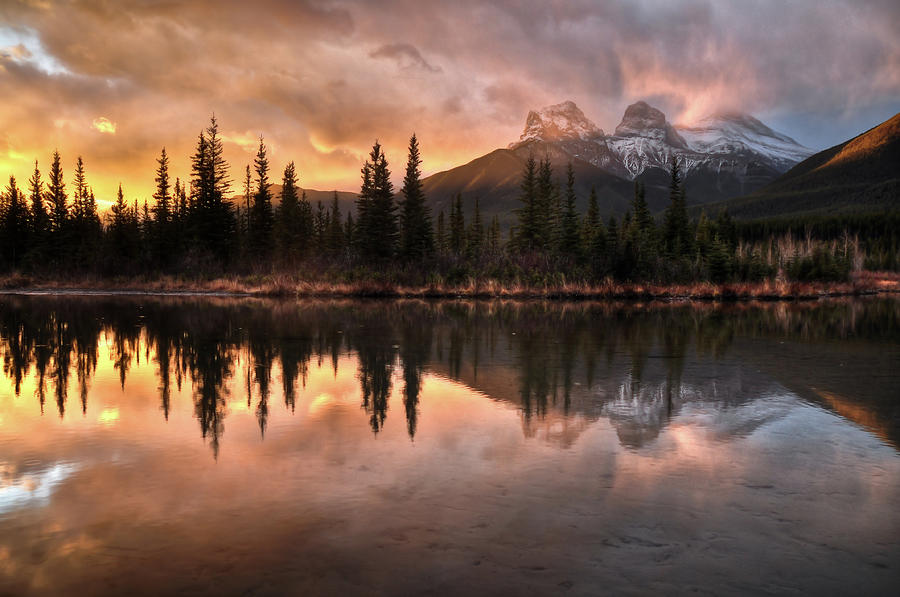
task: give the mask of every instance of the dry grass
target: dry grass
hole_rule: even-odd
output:
[[[365,281],[347,283],[300,279],[287,273],[261,276],[229,276],[207,280],[190,279],[172,276],[124,278],[83,277],[75,279],[34,279],[14,273],[0,279],[0,289],[11,290],[162,293],[190,293],[285,297],[395,297],[428,298],[449,297],[519,299],[594,299],[673,300],[686,299],[710,301],[735,300],[774,300],[807,299],[830,296],[847,296],[888,292],[900,292],[900,274],[891,272],[862,272],[855,273],[849,283],[800,283],[777,279],[754,283],[715,284],[706,282],[678,285],[663,285],[648,283],[622,283],[607,279],[595,284],[572,282],[540,287],[471,278],[459,285],[437,284],[421,286],[405,286],[387,282]]]

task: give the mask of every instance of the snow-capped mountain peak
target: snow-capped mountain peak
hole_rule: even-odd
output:
[[[641,100],[627,107],[620,124],[615,128],[615,137],[641,137],[660,140],[673,147],[685,148],[685,143],[678,133],[667,120],[663,112]]]
[[[721,113],[706,117],[693,126],[678,126],[678,131],[685,140],[692,151],[714,155],[735,155],[754,154],[769,160],[779,169],[787,169],[794,164],[812,155],[814,151],[803,146],[790,137],[775,131],[751,115],[739,113]]]
[[[789,137],[773,130],[751,115],[737,113],[720,113],[706,118],[691,126],[673,126],[662,111],[641,100],[628,106],[613,135],[605,135],[571,100],[528,113],[525,129],[518,142],[510,144],[509,149],[526,156],[536,149],[535,142],[541,142],[538,152],[563,160],[571,158],[583,161],[625,179],[665,180],[673,157],[678,157],[686,183],[698,195],[707,199],[737,196],[759,188],[813,153]]]
[[[565,101],[561,103],[545,107],[537,111],[530,111],[526,119],[525,129],[519,139],[519,143],[530,140],[557,141],[570,139],[591,140],[604,137],[604,132],[585,116],[575,103],[571,101]]]

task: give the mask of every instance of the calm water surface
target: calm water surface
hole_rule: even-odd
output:
[[[466,302],[284,302],[211,298],[6,296],[0,302],[0,595],[184,594],[263,595],[308,594],[645,594],[652,593],[897,595],[900,575],[900,302],[885,299],[761,305],[669,305]]]

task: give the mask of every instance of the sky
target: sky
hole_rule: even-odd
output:
[[[900,5],[894,0],[685,0],[609,0],[378,1],[200,0],[182,3],[171,0],[1,0],[0,5],[0,176],[15,175],[24,188],[37,158],[44,173],[52,150],[59,149],[68,180],[78,154],[84,157],[88,179],[102,204],[112,199],[120,180],[129,199],[151,196],[157,156],[164,145],[172,160],[172,176],[189,176],[189,160],[199,133],[213,113],[218,118],[234,180],[240,180],[246,164],[252,163],[260,135],[264,136],[276,182],[286,162],[295,161],[306,188],[358,190],[360,168],[375,139],[384,144],[395,178],[401,178],[410,133],[418,135],[426,174],[456,166],[518,139],[529,110],[571,99],[605,131],[612,132],[628,104],[642,99],[663,110],[672,123],[687,123],[717,111],[745,111],[815,150],[837,144],[900,112]]]

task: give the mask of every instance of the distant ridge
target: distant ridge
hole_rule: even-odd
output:
[[[818,215],[900,210],[900,112],[887,121],[845,142],[815,154],[792,168],[782,176],[758,191],[746,196],[710,205],[709,209],[727,208],[734,217],[746,219],[793,215]]]

